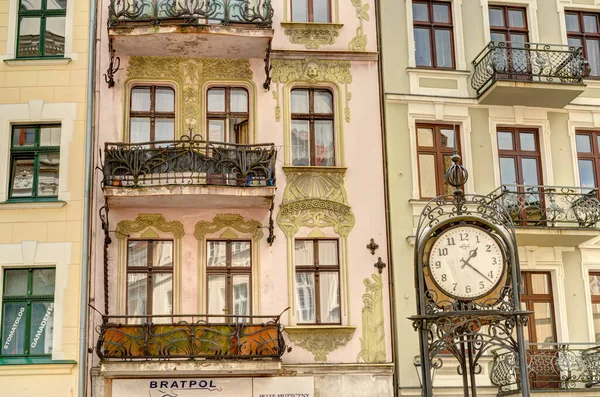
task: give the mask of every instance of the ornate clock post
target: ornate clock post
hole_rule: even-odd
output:
[[[432,369],[441,367],[444,363],[437,357],[442,351],[451,353],[459,362],[458,372],[462,377],[465,397],[476,396],[476,385],[475,376],[482,371],[478,360],[493,347],[514,352],[514,369],[519,372],[522,395],[529,396],[529,389],[523,328],[527,322],[529,312],[520,310],[519,282],[520,278],[518,251],[513,223],[510,216],[502,204],[486,196],[464,194],[462,189],[468,178],[468,172],[459,164],[460,158],[456,152],[452,157],[453,164],[446,172],[446,182],[455,188],[453,195],[437,197],[428,203],[421,214],[416,233],[415,248],[415,278],[417,297],[417,315],[411,317],[415,330],[419,332],[421,361],[423,396],[432,397]]]

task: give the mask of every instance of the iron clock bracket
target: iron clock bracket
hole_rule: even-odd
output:
[[[267,45],[266,54],[264,60],[265,65],[264,68],[266,77],[264,82],[263,87],[265,90],[270,91],[270,89],[272,78],[271,74],[273,66],[272,67],[271,60],[272,40],[269,40],[268,44]]]
[[[105,82],[107,83],[109,89],[115,86],[114,76],[118,71],[120,67],[120,57],[116,57],[116,51],[113,47],[113,40],[111,37],[109,40],[109,50],[110,62],[107,71],[104,75]]]

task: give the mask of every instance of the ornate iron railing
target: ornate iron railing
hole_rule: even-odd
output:
[[[586,345],[544,343],[536,345],[531,345],[527,352],[527,367],[531,389],[585,389],[600,385],[600,346],[586,347]],[[516,390],[520,384],[518,362],[515,352],[506,352],[502,353],[494,352],[493,362],[490,377],[492,383],[499,387],[500,392],[505,392]]]
[[[238,24],[251,24],[263,27],[271,27],[274,11],[271,4],[272,0],[110,0],[108,26],[113,27],[126,23],[133,23],[159,25],[163,23],[189,25],[202,25],[219,23],[223,25]]]
[[[594,188],[530,185],[503,185],[488,195],[494,199],[499,201],[506,207],[516,226],[529,227],[557,227],[596,228],[600,218],[600,202],[598,198],[598,190]]]
[[[583,85],[583,78],[588,76],[590,72],[590,67],[583,55],[582,47],[528,43],[517,43],[492,41],[486,47],[472,62],[474,69],[471,81],[471,85],[480,95],[496,81],[538,82],[577,85]]]
[[[104,176],[104,186],[130,188],[171,185],[209,185],[253,187],[258,186],[275,186],[275,173],[276,151],[274,144],[243,145],[204,141],[197,137],[185,137],[179,140],[141,143],[105,143],[103,172]]]
[[[155,315],[153,316],[103,316],[103,321],[98,330],[97,354],[103,360],[136,360],[189,358],[231,359],[280,358],[286,350],[285,341],[282,334],[283,328],[279,321],[280,316],[248,316],[242,317],[231,315],[218,316],[214,315]]]

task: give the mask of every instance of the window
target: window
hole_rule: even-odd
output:
[[[17,57],[21,58],[32,57],[63,57],[65,50],[65,40],[66,10],[67,0],[20,0],[18,30]]]
[[[591,76],[600,76],[600,33],[598,21],[599,14],[587,12],[565,11],[566,24],[568,43],[570,46],[583,47],[583,54],[589,63],[591,70]]]
[[[326,23],[331,22],[331,0],[291,0],[292,18],[292,22],[309,22]]]
[[[501,184],[506,185],[542,185],[541,166],[541,158],[539,149],[538,130],[502,128],[498,130],[498,147],[500,167]]]
[[[127,315],[137,316],[152,315],[165,315],[172,314],[173,272],[173,241],[147,240],[128,240],[127,272]],[[168,320],[153,319],[154,323]],[[142,319],[136,319],[131,322],[142,322]]]
[[[522,309],[535,312],[530,317],[526,335],[528,342],[533,344],[540,343],[556,343],[556,329],[554,315],[554,306],[551,282],[551,276],[549,272],[522,272],[521,299]]]
[[[526,13],[526,8],[494,5],[489,7],[489,15],[491,40],[495,42],[509,42],[506,49],[504,50],[505,54],[498,54],[496,70],[501,70],[515,73],[516,75],[497,76],[496,79],[529,79],[528,73],[531,69],[529,55],[529,51],[524,48],[523,44],[529,42],[529,37]]]
[[[51,356],[52,350],[55,279],[55,268],[35,268],[33,269],[8,269],[4,271],[4,284],[2,302],[2,346],[0,352],[0,357],[36,357]]]
[[[175,93],[173,89],[169,87],[159,86],[149,86],[143,87],[139,86],[132,88],[131,92],[130,115],[130,143],[136,143],[174,140],[175,131]]]
[[[44,199],[57,199],[59,187],[59,176],[61,129],[60,125],[24,125],[22,126],[13,126],[11,146],[11,170],[9,199],[29,199],[33,198]]]
[[[589,283],[591,298],[594,329],[594,339],[596,343],[600,343],[600,273],[589,273]]]
[[[452,194],[454,189],[452,186],[446,184],[445,177],[446,171],[452,163],[451,157],[455,149],[460,153],[460,131],[453,126],[437,125],[417,124],[417,144],[420,191],[421,198],[431,198],[445,194]]]
[[[215,241],[207,241],[207,295],[208,314],[215,315],[229,314],[238,315],[251,315],[251,275],[252,271],[251,250],[251,241],[219,240]]]
[[[335,166],[333,94],[329,91],[321,89],[293,89],[291,93],[291,114],[292,166]]]
[[[341,324],[340,303],[339,269],[338,240],[295,240],[296,297],[297,315],[297,322],[304,324]]]
[[[423,1],[418,1],[414,0],[412,4],[413,14],[413,27],[415,47],[415,56],[416,66],[424,67],[443,68],[455,68],[454,55],[453,25],[451,7],[450,1],[435,1],[431,0]]]
[[[227,142],[237,144],[244,144],[248,143],[248,132],[249,112],[248,91],[243,88],[221,87],[217,87],[208,89],[207,96],[207,117],[208,141]]]
[[[598,175],[600,175],[600,133],[596,132],[580,132],[578,131],[576,135],[576,144],[578,159],[578,163],[580,182],[580,186],[582,187],[599,188]]]

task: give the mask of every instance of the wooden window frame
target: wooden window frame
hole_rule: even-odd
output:
[[[433,69],[452,70],[456,69],[455,39],[454,34],[454,22],[452,2],[450,1],[436,0],[416,0],[412,3],[426,3],[428,7],[428,15],[429,21],[418,21],[413,18],[413,36],[415,28],[428,29],[430,33],[429,32],[430,45],[431,66],[421,65],[417,65],[416,54],[416,40],[415,43],[415,64],[417,68]],[[451,46],[450,51],[451,49],[452,66],[450,67],[437,66],[437,49],[435,37],[435,30],[450,30]],[[435,22],[433,16],[434,15],[433,8],[435,4],[443,4],[449,6],[449,23]]]
[[[309,120],[309,132],[310,146],[309,148],[310,162],[308,166],[317,166],[315,152],[316,154],[315,137],[315,120],[328,120],[332,122],[332,135],[333,157],[333,165],[329,166],[336,166],[336,155],[337,153],[335,132],[336,128],[335,123],[335,97],[333,91],[327,88],[314,88],[294,87],[290,92],[290,105],[292,101],[291,93],[296,90],[308,91],[309,95],[309,113],[291,113],[290,125],[295,120]],[[314,93],[317,91],[327,92],[331,95],[332,101],[332,113],[314,113]],[[293,158],[291,158],[292,164],[293,162]]]
[[[527,9],[526,7],[512,6],[494,4],[489,6],[488,11],[492,9],[502,9],[503,13],[504,22],[504,26],[491,25],[491,17],[490,20],[490,34],[495,33],[505,34],[505,41],[510,43],[509,36],[512,33],[520,33],[526,35],[526,42],[529,42],[529,30]],[[518,10],[523,12],[524,17],[525,27],[521,28],[509,26],[509,10]]]
[[[438,196],[445,194],[445,185],[446,187],[445,176],[446,171],[444,168],[443,159],[444,155],[452,155],[454,152],[454,148],[448,148],[442,147],[441,140],[441,130],[452,128],[455,132],[456,151],[461,155],[461,138],[460,127],[447,124],[438,124],[416,123],[415,134],[416,132],[417,156],[419,191],[419,197],[422,199],[430,199],[434,197],[424,197],[422,187],[421,174],[420,155],[434,155],[436,167],[436,191]],[[434,142],[432,147],[419,145],[419,140],[418,131],[420,128],[433,129],[434,133]]]
[[[140,85],[135,85],[130,88],[129,109],[129,142],[131,142],[131,120],[134,118],[150,118],[150,123],[149,142],[151,142],[150,147],[155,148],[154,142],[156,142],[156,119],[174,119],[174,127],[176,127],[176,119],[175,115],[176,111],[176,92],[174,88],[168,85],[148,85],[142,84]],[[173,112],[156,112],[156,88],[166,88],[173,91]],[[150,111],[132,111],[133,97],[133,90],[142,88],[150,88]],[[176,128],[174,128],[174,140],[175,138],[175,132]]]
[[[233,288],[232,275],[249,275],[249,282],[248,301],[249,315],[252,315],[252,307],[253,303],[252,299],[253,293],[252,276],[253,267],[252,252],[253,248],[252,240],[240,239],[233,240],[229,239],[208,239],[206,242],[206,294],[205,298],[208,310],[209,294],[209,282],[208,284],[209,275],[225,275],[225,309],[223,314],[230,315],[230,311],[234,307],[233,296]],[[250,262],[250,266],[245,267],[241,266],[237,267],[232,266],[232,242],[242,242],[250,244],[250,250],[249,254]],[[210,242],[226,242],[226,266],[208,266],[210,252],[209,247]],[[239,317],[246,316],[241,314]]]
[[[580,39],[584,58],[587,59],[588,57],[588,51],[586,43],[586,39],[589,38],[594,39],[600,41],[600,13],[594,12],[575,10],[565,10],[565,29],[567,29],[566,24],[566,18],[567,14],[577,15],[579,24],[579,32],[571,31],[566,30],[567,36],[567,40],[571,38]],[[585,32],[584,23],[584,15],[596,16],[598,23],[599,33]],[[594,79],[599,79],[600,75],[592,75],[592,70],[590,67],[590,75],[585,78]]]
[[[541,146],[539,130],[534,128],[517,128],[507,127],[509,128],[498,127],[496,133],[496,137],[498,148],[498,164],[500,164],[500,158],[511,158],[515,159],[517,178],[516,185],[524,185],[524,180],[521,160],[527,158],[534,158],[537,160],[538,176],[539,178],[538,185],[543,186],[543,172],[542,165]],[[520,133],[533,133],[535,137],[536,151],[525,151],[521,149]],[[500,132],[508,132],[512,133],[513,145],[513,150],[500,150],[498,143],[498,137]]]
[[[233,142],[229,142],[229,129],[228,129],[231,118],[246,118],[249,127],[250,119],[250,98],[248,89],[246,87],[238,86],[211,86],[206,91],[206,132],[207,130],[206,139],[208,142],[209,138],[209,122],[212,120],[224,120],[224,138],[225,138],[224,142],[231,143]],[[225,89],[225,112],[210,112],[208,109],[208,99],[209,91],[215,89]],[[246,91],[248,102],[248,112],[231,112],[231,89],[240,89]],[[239,131],[236,144],[250,143],[248,142],[240,142]],[[246,139],[250,139],[249,135]]]
[[[315,277],[315,282],[314,286],[315,292],[315,323],[309,323],[303,322],[297,324],[308,325],[341,325],[341,288],[339,239],[331,238],[320,238],[316,239],[304,238],[298,238],[293,241],[313,241],[313,266],[304,265],[295,265],[295,273],[314,273]],[[321,303],[320,290],[320,272],[337,272],[338,278],[338,302],[340,309],[340,321],[333,323],[321,322],[320,303]],[[321,266],[319,263],[319,241],[333,241],[336,243],[337,253],[337,265],[333,266],[327,265]]]
[[[552,274],[548,271],[522,271],[521,274],[524,292],[521,292],[521,303],[524,303],[526,307],[525,310],[533,311],[534,303],[550,303],[550,305],[552,316],[552,329],[554,340],[553,344],[557,342],[557,336],[555,306],[552,283]],[[547,276],[549,294],[534,294],[533,289],[531,274],[542,274]],[[526,328],[529,336],[529,343],[533,345],[529,348],[538,348],[535,344],[544,342],[537,342],[537,333],[535,321],[535,313],[532,313],[529,317],[529,326]]]
[[[294,3],[298,0],[290,0],[291,4],[290,11],[291,11],[290,18],[292,22],[305,23],[314,23],[314,0],[306,0],[307,4],[307,21],[293,21],[294,9]],[[328,0],[328,12],[329,16],[328,21],[324,22],[316,22],[319,23],[332,23],[332,0]]]
[[[576,136],[587,136],[590,138],[592,151],[590,153],[582,152],[577,151],[577,146],[576,148],[577,156],[577,160],[585,160],[592,161],[594,173],[595,187],[598,192],[598,196],[600,199],[600,146],[598,142],[600,138],[600,131],[578,130],[576,132]],[[579,164],[578,167],[579,170]]]
[[[174,241],[170,239],[127,239],[127,245],[126,272],[125,280],[126,286],[126,294],[125,298],[126,306],[126,313],[129,313],[128,303],[129,290],[128,275],[131,274],[143,274],[147,275],[146,280],[146,311],[145,315],[151,316],[153,307],[153,279],[152,274],[171,274],[173,281],[174,271],[174,266],[166,267],[168,266],[153,267],[153,256],[154,242],[171,242],[172,249],[171,256],[174,261]],[[129,254],[129,242],[148,242],[146,254],[147,258],[147,266],[145,267],[140,266],[130,267]],[[174,314],[172,309],[170,314]],[[172,280],[172,288],[174,284]]]
[[[42,58],[46,59],[55,58],[64,58],[64,53],[56,55],[57,54],[47,55],[45,54],[46,34],[46,19],[49,17],[64,17],[66,26],[66,19],[67,9],[56,9],[58,10],[47,9],[47,2],[50,0],[40,0],[41,6],[39,10],[21,10],[20,8],[22,0],[17,0],[19,10],[18,11],[18,23],[16,41],[16,58],[21,59],[35,59]],[[19,55],[21,23],[24,18],[36,18],[40,18],[40,25],[39,48],[37,55]],[[65,42],[66,40],[66,31],[65,29]],[[76,0],[67,0],[70,1],[78,1]]]

